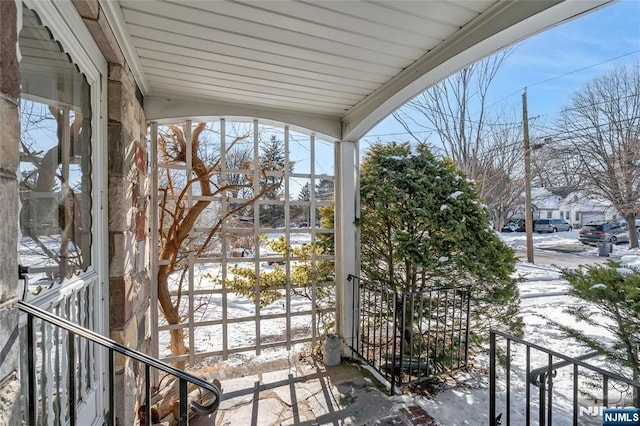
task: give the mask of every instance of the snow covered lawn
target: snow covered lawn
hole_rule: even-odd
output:
[[[564,339],[559,332],[548,324],[547,318],[567,324],[572,323],[573,319],[562,311],[567,307],[585,302],[566,295],[570,284],[560,278],[560,270],[554,266],[519,262],[515,274],[523,279],[519,285],[521,297],[521,313],[526,325],[525,340],[572,357],[584,354],[587,350]],[[452,380],[448,388],[435,395],[434,399],[406,395],[393,397],[392,401],[399,406],[417,402],[443,426],[466,425],[489,425],[489,401],[488,356],[480,354],[473,361],[473,373],[461,373],[456,380]],[[520,424],[525,406],[525,374],[524,347],[513,348],[512,372],[512,424]],[[555,391],[567,389],[566,395],[554,397],[554,425],[571,424],[571,397],[570,386],[560,380],[563,376],[570,385],[570,371],[558,370],[559,376],[554,383]],[[534,247],[541,248],[578,243],[577,231],[549,234],[534,234]],[[254,305],[244,298],[230,294],[227,303],[228,317],[252,315]],[[257,357],[247,354],[233,356],[229,363],[241,363],[249,358],[253,360],[265,360],[290,357],[286,350],[274,348]],[[640,251],[628,249],[626,245],[614,246],[613,260],[620,260],[624,255],[626,261],[635,261],[640,269]],[[525,233],[502,233],[501,237],[506,245],[516,248],[525,246]],[[199,335],[197,341],[200,351],[210,350],[211,342],[219,341],[219,334]],[[546,365],[547,355],[532,350],[532,366]],[[264,334],[277,334],[282,331],[282,325],[275,321],[263,330]],[[531,391],[532,413],[537,413],[537,392]],[[282,306],[275,304],[264,309],[264,311],[281,312]],[[584,252],[588,264],[589,256],[597,256],[597,247]],[[247,343],[243,341],[229,341],[230,347],[237,347]],[[601,330],[588,330],[591,335],[600,335]],[[247,336],[253,324],[246,322]],[[504,395],[504,385],[499,385],[498,391]],[[600,360],[589,360],[596,365],[602,365]],[[302,347],[295,347],[293,351],[300,351]],[[594,424],[601,424],[598,417]],[[498,412],[504,409],[498,406]],[[533,421],[538,417],[534,414]]]
[[[584,323],[576,324],[573,318],[563,312],[566,307],[578,305],[585,302],[565,295],[570,284],[560,278],[560,271],[554,266],[519,262],[515,273],[524,279],[519,285],[521,297],[521,310],[526,326],[524,339],[573,358],[589,351],[563,338],[558,330],[550,326],[546,318],[565,324],[572,324],[585,330],[591,335],[607,339],[600,329],[586,329]],[[434,399],[418,398],[421,404],[440,424],[448,426],[461,425],[489,425],[489,400],[488,355],[478,355],[473,363],[476,370],[472,373],[464,373],[451,383],[448,389],[437,394]],[[513,347],[511,399],[512,424],[524,424],[525,396],[525,361],[523,347]],[[554,425],[572,425],[571,409],[572,403],[570,369],[558,369],[558,377],[554,379]],[[534,234],[534,247],[541,248],[577,243],[577,231],[550,234]],[[627,244],[615,246],[611,260],[621,260],[640,269],[640,251],[628,249]],[[504,233],[500,235],[506,245],[516,248],[525,246],[525,233]],[[531,361],[534,366],[546,365],[547,355],[536,351],[531,351]],[[537,390],[531,390],[532,421],[537,421],[538,399]],[[592,424],[589,417],[581,417],[581,424],[601,425],[601,417],[594,416]],[[588,361],[592,365],[603,366],[601,359],[593,358]],[[396,397],[398,405],[407,402],[408,396]],[[588,256],[597,256],[597,248],[583,252]],[[505,386],[498,384],[498,392],[504,396]],[[505,409],[498,404],[498,413]]]

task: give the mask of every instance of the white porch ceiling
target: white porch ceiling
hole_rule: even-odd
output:
[[[475,60],[543,29],[603,5],[610,0],[547,1],[479,0],[414,1],[394,0],[366,1],[354,0],[332,1],[187,1],[103,0],[102,4],[145,98],[145,111],[148,119],[161,121],[179,118],[196,119],[211,116],[253,117],[290,123],[336,139],[355,140],[417,93]]]

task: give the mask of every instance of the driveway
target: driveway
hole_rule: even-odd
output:
[[[555,247],[551,247],[546,249],[534,248],[534,263],[541,264],[555,265],[561,267],[576,268],[583,265],[603,264],[610,260],[615,260],[615,258],[593,256],[593,254],[586,254],[559,250]],[[514,251],[519,260],[526,262],[527,258],[526,249],[517,247]]]

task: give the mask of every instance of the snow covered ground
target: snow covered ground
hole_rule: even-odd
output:
[[[524,339],[531,342],[569,356],[578,356],[588,351],[564,339],[558,331],[549,325],[547,318],[569,325],[573,319],[562,311],[567,307],[585,302],[565,295],[570,285],[560,278],[560,271],[555,265],[535,263],[518,262],[515,276],[520,277],[521,310],[526,326]],[[398,406],[418,401],[442,426],[465,425],[489,425],[488,356],[480,354],[473,360],[474,372],[461,374],[456,383],[452,382],[449,388],[439,393],[432,399],[404,395],[392,398]],[[512,390],[512,424],[523,424],[522,417],[525,405],[525,375],[524,348],[513,347]],[[571,424],[571,382],[570,371],[558,370],[559,375],[554,384],[556,392],[566,390],[566,394],[554,396],[554,425]],[[540,249],[578,244],[577,231],[550,234],[534,234],[534,246]],[[229,317],[252,315],[254,306],[245,297],[229,295],[227,306]],[[255,361],[284,358],[290,355],[284,348],[265,351],[259,358],[246,353],[232,358],[229,363],[241,363],[250,359]],[[640,251],[628,249],[626,245],[614,246],[612,258],[634,263],[640,269]],[[500,237],[507,245],[516,249],[525,247],[525,233],[501,233]],[[198,350],[207,351],[209,343],[221,340],[219,335],[198,336]],[[282,331],[282,324],[273,321],[264,326],[263,333],[276,335]],[[546,365],[548,356],[540,352],[532,351],[532,366]],[[597,248],[593,247],[583,251],[585,265],[595,261],[598,254]],[[234,347],[246,345],[247,335],[252,334],[248,331],[233,336],[245,336],[239,341],[230,341],[229,346]],[[532,413],[537,413],[537,392],[531,391]],[[264,311],[280,312],[283,308],[277,303],[264,309]],[[601,424],[600,417],[594,415],[592,423],[586,418],[581,424]],[[601,329],[587,330],[592,335],[601,335]],[[498,389],[501,394],[505,393],[505,384],[499,384]],[[602,365],[602,360],[592,358],[593,365]],[[297,308],[302,309],[304,304],[302,300]],[[498,405],[498,413],[505,409]],[[299,351],[302,347],[296,347],[293,351]],[[557,252],[558,259],[564,255]],[[250,329],[253,324],[246,324]]]
[[[533,244],[535,248],[546,249],[562,246],[572,246],[584,249],[583,254],[597,256],[598,252],[597,246],[587,245],[583,245],[579,242],[578,235],[578,229],[566,232],[548,233],[543,234],[533,233]],[[523,232],[511,232],[509,233],[500,233],[500,237],[504,243],[513,248],[526,248],[526,234]],[[612,257],[620,257],[632,253],[639,253],[637,250],[633,251],[628,251],[628,243],[613,245],[613,250]]]
[[[585,302],[565,295],[570,284],[560,278],[560,272],[557,267],[538,263],[534,265],[521,261],[517,266],[516,274],[524,279],[519,285],[521,297],[521,310],[526,326],[524,339],[562,354],[573,357],[585,354],[587,350],[567,340],[547,322],[547,318],[566,324],[572,324],[586,330],[588,334],[607,339],[600,329],[585,329],[584,324],[576,324],[572,317],[563,312],[566,307],[578,305]],[[434,399],[419,398],[421,404],[441,425],[489,425],[489,386],[487,374],[465,373],[446,390],[437,394]],[[525,394],[525,367],[524,348],[513,347],[514,357],[512,366],[511,409],[511,424],[524,424]],[[558,370],[558,377],[554,379],[554,425],[572,425],[571,370],[566,368]],[[577,243],[577,231],[552,234],[534,234],[533,239],[535,248],[549,248]],[[640,269],[640,251],[628,249],[626,244],[615,246],[611,258]],[[525,233],[502,233],[501,237],[506,244],[515,248],[525,247]],[[580,424],[601,425],[601,418],[592,406],[584,405],[585,414],[593,411],[593,416],[580,416]],[[547,355],[532,350],[531,359],[534,366],[547,365]],[[481,371],[488,370],[488,357],[480,354],[474,361],[474,366]],[[538,398],[537,389],[532,387],[531,394],[533,421],[537,420]],[[597,247],[585,250],[585,264],[589,264],[589,256],[597,256]],[[586,361],[594,365],[603,366],[602,360],[596,357]],[[498,392],[504,397],[505,383],[498,383]],[[406,402],[406,397],[396,397],[399,404]],[[497,413],[503,412],[504,408],[498,405]],[[589,404],[583,398],[582,403]]]

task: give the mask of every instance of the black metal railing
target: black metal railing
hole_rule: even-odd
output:
[[[192,399],[191,407],[195,414],[210,415],[216,413],[221,400],[221,389],[218,381],[211,383],[165,363],[138,351],[129,348],[97,333],[73,323],[27,303],[20,301],[16,304],[20,310],[27,314],[26,336],[27,380],[28,384],[26,424],[35,424],[38,417],[38,393],[36,377],[37,372],[36,363],[36,337],[35,318],[41,320],[67,332],[69,336],[66,340],[67,376],[64,380],[68,380],[68,407],[63,408],[68,411],[68,417],[65,422],[72,426],[80,424],[76,412],[76,369],[74,364],[76,360],[76,339],[84,339],[108,350],[107,366],[108,370],[108,403],[109,411],[105,419],[105,424],[112,426],[116,425],[115,418],[114,378],[115,374],[115,353],[121,354],[144,365],[145,377],[145,425],[151,425],[151,367],[178,378],[179,383],[178,404],[179,408],[178,425],[187,425],[188,419],[188,384],[190,383],[201,389],[210,392],[212,396],[210,403],[202,404]],[[58,371],[54,374],[63,374]]]
[[[490,425],[553,425],[555,418],[559,423],[578,425],[592,424],[601,425],[603,408],[640,407],[640,382],[585,362],[585,360],[596,357],[598,353],[590,353],[573,358],[499,331],[490,330],[490,363],[489,390],[490,394],[489,413]],[[516,395],[515,387],[520,394],[524,385],[524,400]],[[498,386],[501,390],[499,396]]]
[[[349,275],[348,280],[353,282],[354,323],[353,340],[350,348],[387,380],[390,384],[390,391],[393,395],[396,386],[402,387],[420,382],[448,372],[466,367],[468,362],[469,318],[471,294],[469,286],[432,288],[410,292],[395,291],[353,275]]]

